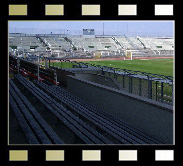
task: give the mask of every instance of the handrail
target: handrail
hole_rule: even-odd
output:
[[[65,62],[74,63],[75,63],[82,67],[80,64],[85,65],[87,67],[91,66],[94,67],[98,67],[102,69],[102,70],[106,68],[114,71],[114,73],[118,73],[119,75],[119,72],[123,72],[128,74],[131,75],[143,75],[152,79],[153,79],[153,78],[157,80],[158,79],[163,80],[161,79],[166,80],[170,80],[173,84],[174,80],[174,77],[170,76],[168,76],[157,74],[150,73],[139,71],[137,71],[126,69],[115,68],[111,67],[98,65],[81,62],[78,62],[65,59],[63,59],[52,57],[47,57],[39,56],[40,59],[41,58],[46,58],[48,60],[57,60]],[[35,57],[38,57],[38,56],[35,55]],[[24,59],[23,57],[22,59]],[[31,60],[31,57],[30,58]]]

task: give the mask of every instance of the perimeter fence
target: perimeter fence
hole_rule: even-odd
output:
[[[115,79],[120,89],[135,95],[141,96],[145,98],[151,99],[159,102],[164,103],[171,105],[173,105],[174,100],[174,78],[171,76],[167,76],[138,71],[135,71],[124,69],[115,68],[111,67],[92,64],[88,63],[80,62],[69,60],[58,58],[50,57],[35,56],[31,57],[23,58],[27,61],[31,61],[31,62],[39,64],[40,67],[46,69],[51,67],[59,69],[66,69],[77,68],[82,69],[84,68],[89,70],[81,70],[76,72],[79,73],[87,73],[98,74],[106,76]]]

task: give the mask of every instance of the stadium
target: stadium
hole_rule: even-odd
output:
[[[173,144],[173,140],[174,92],[173,62],[174,54],[174,38],[170,36],[146,36],[123,34],[124,35],[96,34],[96,29],[84,29],[78,34],[71,34],[61,33],[61,29],[57,34],[53,30],[49,33],[21,33],[9,32],[9,143],[12,144],[115,144]]]

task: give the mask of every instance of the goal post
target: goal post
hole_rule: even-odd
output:
[[[126,50],[125,57],[125,58],[123,59],[130,58],[131,61],[133,59],[132,55],[132,51],[128,50]]]
[[[95,52],[94,55],[95,60],[96,59],[101,58],[101,53],[99,52]]]

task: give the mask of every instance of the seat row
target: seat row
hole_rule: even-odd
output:
[[[67,109],[61,104],[55,100],[51,97],[41,90],[30,81],[29,81],[19,74],[17,74],[16,76],[15,74],[15,78],[21,85],[25,86],[23,87],[40,102],[44,105],[44,107],[48,110],[62,123],[78,138],[83,144],[113,144],[113,142],[98,132],[83,121]]]
[[[89,121],[89,123],[96,127],[94,128],[96,129],[100,129],[104,135],[108,138],[112,138],[111,141],[112,139],[115,143],[126,144],[161,144],[161,142],[151,137],[144,133],[127,123],[122,120],[117,118],[112,115],[107,113],[77,97],[59,86],[51,86],[39,81],[35,80],[34,79],[34,83],[40,88],[51,96],[55,98],[62,103],[75,114],[79,117],[83,119],[85,121]]]

